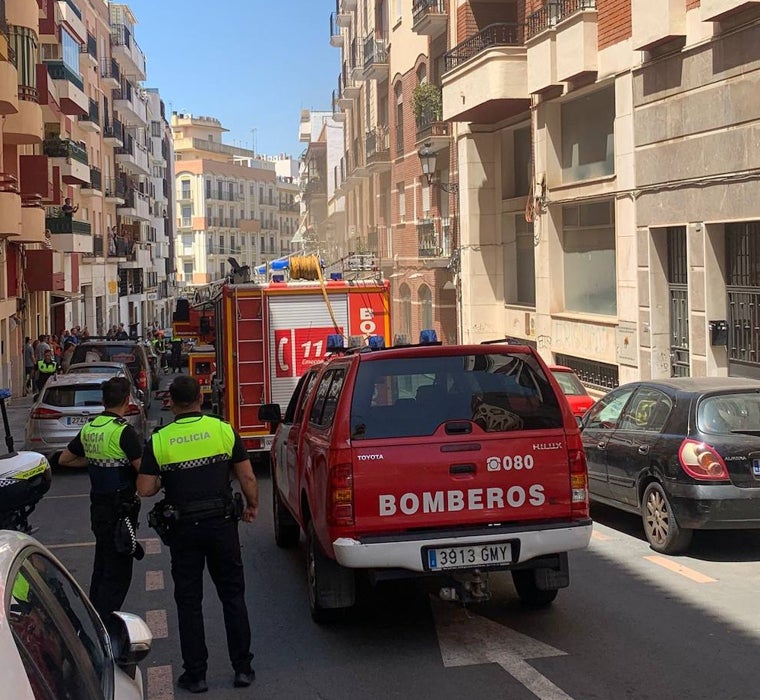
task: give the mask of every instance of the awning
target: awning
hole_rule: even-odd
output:
[[[78,292],[71,292],[63,290],[60,290],[51,292],[51,297],[59,297],[63,300],[54,302],[50,304],[51,308],[55,307],[83,299],[85,295]]]

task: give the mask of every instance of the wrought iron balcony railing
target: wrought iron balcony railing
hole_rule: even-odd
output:
[[[453,49],[444,55],[444,72],[448,72],[487,49],[496,46],[520,46],[523,42],[523,25],[515,23],[497,23],[489,26],[459,44]]]
[[[55,137],[46,139],[43,141],[43,154],[49,157],[56,158],[70,158],[76,160],[84,165],[88,165],[88,155],[86,150],[72,141]]]

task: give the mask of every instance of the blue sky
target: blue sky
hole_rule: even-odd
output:
[[[158,88],[169,110],[218,117],[230,132],[223,137],[227,143],[250,148],[255,134],[256,151],[268,154],[287,153],[298,157],[306,145],[298,142],[299,110],[307,108],[327,110],[331,109],[331,93],[337,82],[340,49],[331,47],[329,41],[329,16],[335,5],[334,0],[126,0],[137,19],[136,38],[147,58],[147,79],[144,86]]]

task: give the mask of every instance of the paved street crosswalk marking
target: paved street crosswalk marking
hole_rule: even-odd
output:
[[[609,536],[604,534],[596,530],[592,530],[592,539],[598,540],[601,541],[607,541],[612,539],[613,538]]]
[[[164,576],[163,571],[147,571],[146,576],[145,587],[146,591],[150,591],[163,590],[165,586],[164,581]]]
[[[665,557],[656,555],[644,557],[645,559],[653,563],[698,583],[710,583],[717,582],[717,580],[690,568],[684,566]]]
[[[147,696],[148,700],[173,700],[174,698],[172,666],[168,665],[162,666],[149,667],[147,670]]]
[[[86,542],[63,543],[59,544],[47,544],[45,545],[49,550],[64,549],[74,548],[81,547],[94,547],[96,543],[93,541]]]
[[[46,495],[45,500],[47,501],[55,499],[61,499],[84,498],[89,498],[90,494],[88,493],[82,493],[80,494],[74,494],[54,495],[50,496]]]
[[[145,612],[145,619],[146,623],[150,629],[154,639],[164,638],[168,638],[168,624],[166,610],[160,609],[162,610],[150,610]]]
[[[149,538],[140,540],[144,548],[146,554],[160,554],[162,550],[161,547],[161,543],[160,539],[156,538]]]

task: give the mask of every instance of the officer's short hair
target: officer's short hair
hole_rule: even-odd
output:
[[[131,390],[131,384],[129,379],[125,377],[112,377],[102,384],[102,395],[104,407],[107,409],[115,408],[123,404],[126,399],[130,396]]]
[[[172,400],[173,404],[181,408],[189,406],[193,404],[200,398],[201,392],[201,386],[197,379],[188,375],[183,375],[174,378],[169,388],[170,396]]]

